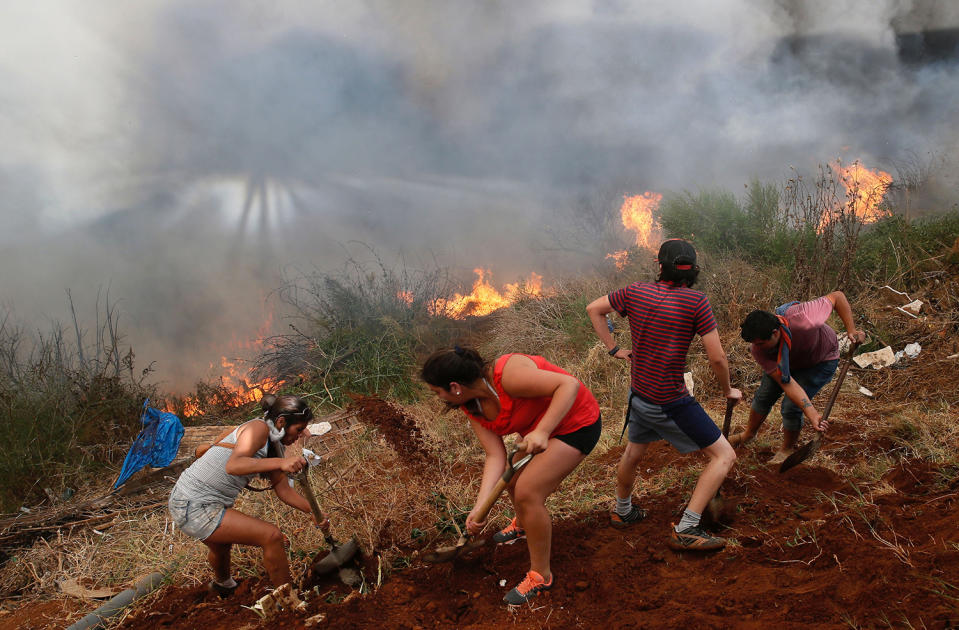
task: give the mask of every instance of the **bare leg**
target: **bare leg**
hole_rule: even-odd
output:
[[[692,494],[688,509],[696,513],[702,514],[708,503],[715,495],[736,460],[736,453],[729,443],[724,437],[720,437],[715,443],[701,450],[709,457],[709,463],[700,475]]]
[[[622,455],[617,468],[616,485],[616,497],[624,499],[631,496],[636,476],[636,470],[639,463],[642,458],[647,452],[649,445],[629,442]]]
[[[738,447],[752,440],[759,430],[767,418],[767,414],[761,414],[751,408],[746,429],[731,436],[728,441],[734,447]]]
[[[213,569],[216,581],[220,582],[224,582],[231,577],[231,554],[232,544],[226,543],[212,543],[208,539],[203,542],[209,547],[208,557],[208,561]]]
[[[511,493],[518,519],[526,531],[531,568],[549,581],[551,574],[550,562],[551,542],[551,520],[544,501],[558,486],[561,482],[579,463],[585,457],[581,451],[559,440],[554,438],[549,440],[547,449],[538,455],[527,465],[518,478]]]
[[[251,517],[231,508],[227,510],[220,525],[213,534],[203,541],[210,549],[211,564],[216,572],[224,566],[214,564],[213,560],[220,562],[217,548],[234,544],[257,546],[263,549],[264,566],[274,586],[292,582],[292,578],[284,545],[283,535],[276,526],[256,518]]]
[[[790,430],[783,428],[783,441],[781,450],[786,451],[792,451],[796,449],[796,447],[800,433],[798,430]]]

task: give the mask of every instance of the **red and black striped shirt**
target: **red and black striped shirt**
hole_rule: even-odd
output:
[[[708,300],[702,292],[665,282],[647,283],[638,282],[608,294],[609,302],[620,315],[628,318],[632,341],[631,374],[631,386],[634,392],[651,403],[665,404],[688,395],[683,378],[689,345],[696,334],[703,336],[717,328]]]

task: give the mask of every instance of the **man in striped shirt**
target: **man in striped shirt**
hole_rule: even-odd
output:
[[[663,242],[659,252],[660,275],[655,283],[637,282],[597,299],[587,306],[587,312],[598,336],[614,358],[631,361],[631,392],[627,417],[629,441],[617,468],[616,505],[611,514],[611,525],[626,527],[645,518],[647,512],[632,504],[632,493],[637,467],[651,442],[664,438],[682,453],[702,451],[710,458],[696,485],[689,503],[679,523],[672,528],[667,544],[675,550],[711,551],[723,548],[726,540],[709,535],[700,525],[701,514],[722,483],[737,458],[734,451],[712,420],[686,390],[683,377],[688,349],[695,334],[701,337],[711,367],[728,399],[739,402],[742,393],[730,385],[728,365],[708,300],[702,292],[691,289],[699,274],[694,246],[680,238]],[[618,348],[607,325],[606,315],[614,311],[628,318],[632,342],[632,351]]]

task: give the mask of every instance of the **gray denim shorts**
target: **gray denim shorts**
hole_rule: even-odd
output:
[[[190,501],[178,498],[176,492],[172,493],[168,502],[168,510],[176,526],[187,535],[202,541],[209,537],[219,526],[225,514],[227,508],[219,503],[203,503],[195,501]]]

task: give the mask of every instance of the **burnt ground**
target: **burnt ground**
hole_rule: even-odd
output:
[[[763,463],[771,450],[745,451],[723,490],[732,519],[723,534],[736,541],[726,551],[710,555],[676,554],[663,544],[670,523],[682,508],[683,498],[677,490],[648,503],[650,518],[625,531],[609,527],[607,513],[599,510],[554,523],[553,546],[554,589],[527,606],[510,611],[499,601],[529,566],[524,544],[488,546],[452,564],[430,566],[414,558],[409,568],[394,571],[374,594],[359,595],[332,581],[320,585],[307,613],[286,613],[264,624],[246,607],[266,591],[266,581],[245,580],[231,600],[215,600],[199,587],[171,586],[138,604],[120,627],[143,629],[304,627],[304,619],[321,612],[327,616],[319,627],[338,628],[500,628],[650,627],[744,628],[955,627],[959,624],[959,486],[955,473],[918,460],[905,460],[886,474],[880,489],[869,495],[825,468],[802,465],[783,475]],[[0,619],[2,627],[49,627],[50,606],[43,610],[26,607]],[[668,466],[680,457],[662,443],[653,448],[646,468]],[[622,449],[617,448],[601,456],[612,465]],[[846,451],[868,457],[868,445]],[[67,609],[63,613],[71,623],[81,614]],[[375,564],[369,564],[366,573],[375,580]]]

